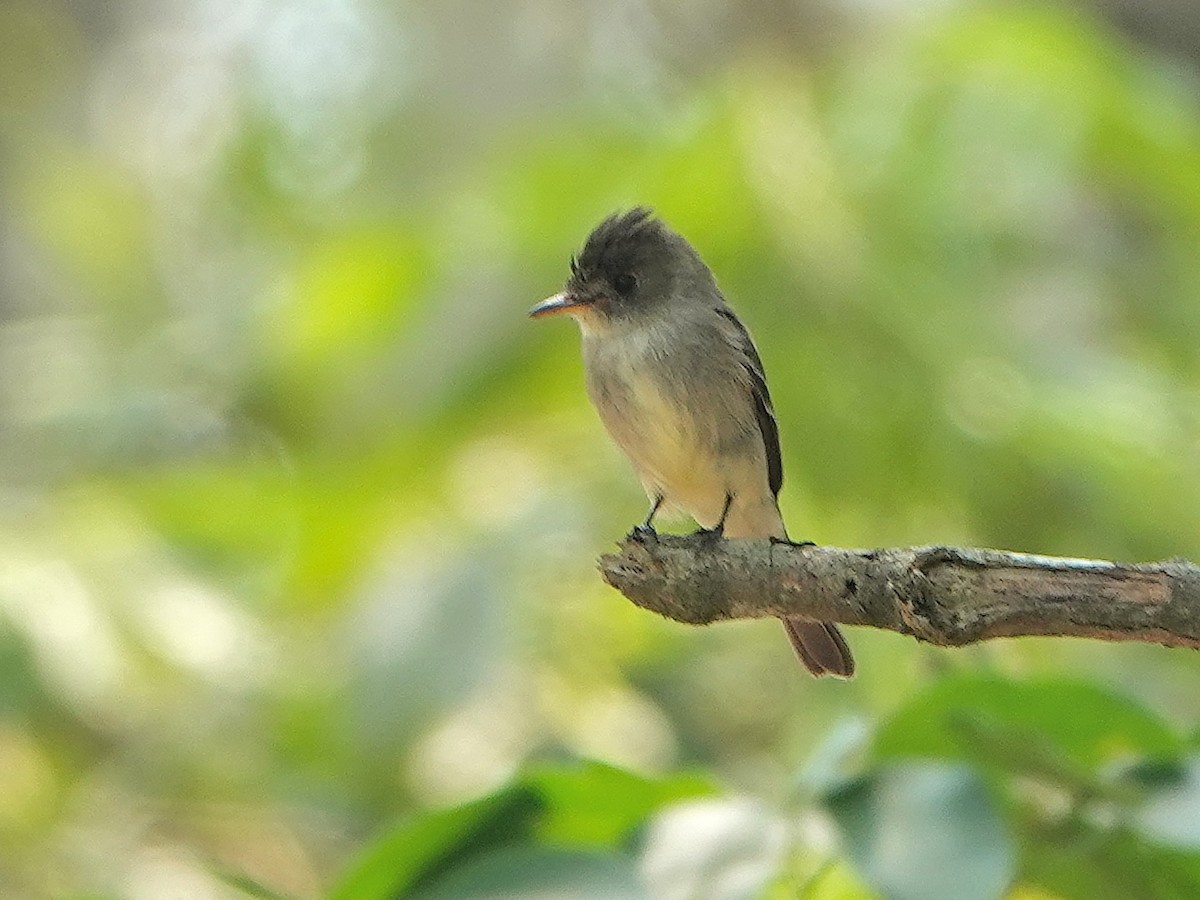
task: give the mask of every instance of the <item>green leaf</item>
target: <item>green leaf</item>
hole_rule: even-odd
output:
[[[1017,682],[993,677],[969,675],[944,679],[892,716],[878,731],[874,749],[879,758],[922,757],[978,760],[977,744],[964,737],[963,722],[981,718],[1022,732],[1040,735],[1071,761],[1090,768],[1126,756],[1149,754],[1169,757],[1182,753],[1183,741],[1159,717],[1131,699],[1090,684],[1066,681]]]
[[[614,847],[657,808],[682,799],[712,794],[715,788],[706,777],[698,774],[685,774],[662,780],[650,779],[597,762],[583,762],[570,767],[543,767],[530,773],[525,782],[538,791],[547,811],[537,827],[537,834],[544,840],[569,845]]]
[[[1037,885],[1065,898],[1085,898],[1089,900],[1128,900],[1132,898],[1155,898],[1159,900],[1191,900],[1200,895],[1200,855],[1147,844],[1131,831],[1103,832],[1076,821],[1057,828],[1028,827],[1023,834],[1021,882]]]
[[[1039,779],[1070,790],[1080,800],[1103,798],[1118,801],[1131,801],[1136,796],[1127,788],[1099,775],[1089,768],[1079,763],[1050,739],[1033,730],[1012,726],[985,715],[964,714],[952,716],[950,724],[964,749],[975,762],[1003,771]]]
[[[406,822],[376,841],[345,874],[332,895],[333,900],[374,900],[387,897],[408,896],[453,871],[473,867],[477,859],[500,848],[516,845],[552,844],[562,848],[614,849],[655,810],[676,800],[712,793],[714,789],[704,777],[686,774],[663,780],[649,779],[597,762],[547,764],[533,769],[500,792],[452,809],[432,812]]]
[[[1012,839],[980,777],[967,767],[940,763],[890,765],[827,796],[825,803],[838,825],[850,857],[864,878],[884,895],[895,900],[987,900],[1003,896],[1015,873],[1015,853]]]
[[[233,871],[221,865],[209,863],[208,869],[210,873],[235,890],[249,898],[256,900],[288,900],[287,895],[278,892],[263,884],[254,878],[244,873]]]
[[[404,823],[370,846],[341,878],[330,894],[331,900],[382,900],[409,895],[414,889],[435,879],[456,866],[467,856],[522,839],[543,809],[543,803],[536,791],[524,785],[516,785],[484,798],[450,809],[426,814]]]
[[[615,853],[532,847],[500,850],[483,856],[450,873],[429,888],[413,895],[414,900],[497,900],[501,898],[528,900],[650,900],[640,882],[632,859]]]

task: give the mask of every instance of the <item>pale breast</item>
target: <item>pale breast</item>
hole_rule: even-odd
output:
[[[693,514],[716,504],[718,511],[724,495],[722,464],[730,460],[730,451],[751,443],[754,434],[749,405],[746,401],[731,402],[730,398],[743,396],[739,387],[731,382],[729,373],[720,370],[721,360],[699,355],[689,345],[666,341],[661,333],[646,328],[637,335],[585,339],[584,353],[589,394],[612,438],[626,454],[649,492],[660,494]]]
[[[692,420],[663,390],[652,378],[637,370],[617,371],[609,370],[589,379],[589,392],[604,424],[614,440],[630,459],[643,482],[665,491],[680,480],[683,473],[694,466],[697,444]]]

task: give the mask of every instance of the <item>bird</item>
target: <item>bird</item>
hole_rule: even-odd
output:
[[[766,538],[791,544],[777,501],[783,478],[779,431],[762,361],[751,335],[723,295],[712,272],[693,246],[648,208],[640,206],[608,216],[591,231],[577,256],[572,256],[564,289],[529,309],[531,318],[570,315],[580,327],[587,393],[609,435],[631,463],[650,500],[649,512],[635,531],[653,535],[655,518],[670,508],[688,514],[705,533],[724,538]],[[788,616],[781,619],[796,654],[812,674],[852,678],[856,663],[837,625]]]

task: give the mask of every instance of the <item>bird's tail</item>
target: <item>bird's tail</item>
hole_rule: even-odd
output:
[[[835,624],[816,622],[794,617],[780,618],[798,657],[814,676],[833,675],[845,678],[853,677],[855,667],[853,656],[840,630]]]
[[[855,663],[848,645],[836,624],[817,622],[797,617],[780,617],[797,656],[814,676],[832,675],[844,678],[852,677],[855,670]],[[729,511],[724,530],[725,537],[770,537],[787,541],[787,532],[777,506],[772,502],[755,505],[735,503]]]

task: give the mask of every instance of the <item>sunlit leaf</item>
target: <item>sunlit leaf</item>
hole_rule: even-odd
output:
[[[288,365],[300,367],[312,378],[314,366],[326,366],[360,352],[365,347],[385,341],[399,324],[402,315],[412,309],[413,291],[428,269],[425,249],[410,235],[396,229],[367,229],[344,233],[315,247],[291,278],[266,328],[266,339]],[[329,370],[324,377],[337,374]]]
[[[846,718],[835,724],[823,737],[798,774],[797,781],[801,787],[814,793],[830,792],[849,779],[861,767],[869,745],[871,730],[867,722],[859,718]]]
[[[740,798],[689,801],[666,809],[649,824],[642,854],[642,870],[654,896],[660,900],[687,900],[694,897],[708,896],[736,900],[750,900],[757,897],[779,875],[789,843],[789,830],[783,818],[758,802]]]
[[[1135,811],[1133,821],[1138,832],[1149,841],[1186,850],[1200,850],[1200,757],[1192,756],[1181,762],[1147,763],[1138,766],[1126,776],[1145,791],[1145,798]]]

